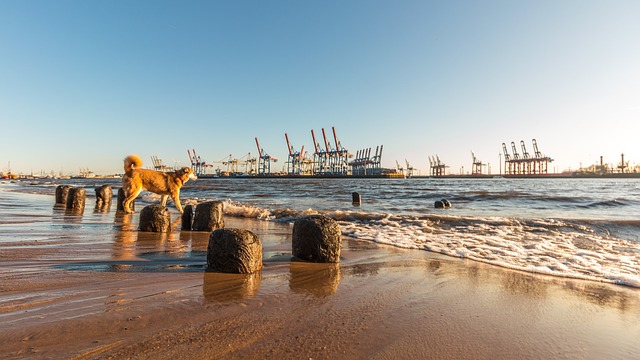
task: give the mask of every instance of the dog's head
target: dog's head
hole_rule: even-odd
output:
[[[196,180],[197,178],[193,169],[189,167],[184,167],[176,171],[176,174],[182,179],[183,183],[188,181],[189,180]]]

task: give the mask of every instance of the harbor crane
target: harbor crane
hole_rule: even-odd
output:
[[[505,169],[505,173],[508,174],[512,174],[514,170],[513,167],[513,163],[510,155],[508,152],[507,147],[505,143],[502,143],[503,153],[504,153]]]
[[[482,163],[475,155],[473,151],[471,152],[472,156],[472,175],[482,175],[482,167],[487,165]]]
[[[258,175],[271,174],[271,162],[277,162],[279,159],[272,157],[268,154],[261,148],[257,137],[255,137],[255,142],[257,147],[258,153]]]
[[[314,157],[314,164],[315,162],[314,172],[318,174],[329,175],[349,175],[349,158],[353,156],[348,151],[339,141],[336,132],[335,127],[332,128],[334,144],[335,148],[332,148],[330,142],[327,138],[326,130],[322,127],[322,135],[324,143],[324,150],[320,145],[316,139],[314,131],[312,129],[311,132],[315,150]]]
[[[161,159],[154,155],[152,155],[151,158],[154,170],[163,172],[167,172],[175,170],[175,169],[171,167],[164,164],[162,159]]]
[[[240,166],[244,169],[243,174],[250,175],[255,175],[255,171],[254,167],[256,163],[256,158],[252,158],[250,152],[244,156],[239,159],[241,165]]]
[[[436,156],[429,157],[430,167],[430,175],[433,176],[439,177],[440,176],[444,176],[446,171],[447,165],[440,160],[438,155],[434,155]]]
[[[531,157],[529,153],[527,152],[524,140],[520,141],[522,152],[522,157],[524,169],[523,168],[524,173],[530,174],[532,173],[532,169],[531,167],[533,162],[531,161]],[[535,167],[533,172],[534,174],[535,172]]]
[[[206,163],[199,155],[198,156],[195,149],[191,150],[187,149],[188,156],[192,167],[194,171],[197,176],[201,176],[205,174],[207,168],[213,167],[213,164]]]
[[[506,144],[502,143],[504,155],[505,169],[505,175],[544,175],[548,174],[548,163],[553,161],[553,159],[544,155],[539,151],[536,139],[532,139],[533,150],[534,150],[533,156],[527,151],[525,143],[523,140],[520,141],[522,156],[517,152],[515,142],[511,141],[512,155],[508,153]]]
[[[404,175],[408,178],[410,178],[413,176],[414,170],[415,170],[413,166],[411,166],[407,159],[405,159],[406,169],[406,175]]]
[[[383,146],[381,145],[376,147],[375,153],[372,157],[371,154],[372,148],[358,150],[353,160],[348,164],[351,168],[351,174],[360,176],[373,175],[378,175],[382,174],[381,161]],[[395,163],[399,166],[397,162]]]
[[[288,150],[287,171],[288,175],[311,175],[313,172],[312,165],[313,161],[312,161],[305,156],[304,145],[302,146],[300,151],[295,150],[295,149],[291,144],[287,133],[285,133],[285,137],[287,145]]]

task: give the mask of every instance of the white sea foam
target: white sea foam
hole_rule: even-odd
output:
[[[557,276],[601,281],[636,287],[640,287],[640,261],[638,253],[621,250],[636,248],[637,244],[601,233],[585,225],[578,225],[558,220],[536,219],[531,221],[503,218],[467,218],[457,217],[433,219],[419,218],[388,217],[381,220],[355,221],[341,221],[343,232],[346,236],[412,249],[421,249],[452,256],[466,258],[513,269]]]
[[[563,277],[578,278],[612,283],[640,288],[640,257],[637,250],[637,243],[611,236],[610,231],[588,224],[556,219],[524,219],[500,217],[468,217],[435,215],[403,216],[381,213],[370,213],[359,211],[330,211],[320,212],[312,209],[302,210],[282,209],[270,210],[225,200],[225,214],[232,216],[249,217],[266,220],[292,222],[302,216],[322,213],[339,221],[344,235],[351,237],[409,249],[418,249],[487,263],[511,269]]]

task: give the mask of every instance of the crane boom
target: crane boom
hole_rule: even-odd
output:
[[[517,151],[515,143],[512,141],[511,143],[513,154],[514,159],[520,159],[520,157]]]
[[[325,129],[323,128],[322,128],[322,132],[324,140],[326,151],[328,153],[330,152],[330,148],[326,137]]]
[[[263,157],[263,153],[261,148],[259,144],[258,138],[256,137],[255,136],[255,140],[258,152],[259,157]]]
[[[292,154],[292,150],[288,136],[287,132],[286,134],[285,132],[286,143],[287,141],[287,146],[289,153],[290,157]]]
[[[315,130],[311,129],[312,138],[314,146],[315,152],[317,155],[318,151],[318,143],[316,142],[315,133],[314,135],[314,131]]]
[[[543,157],[541,153],[538,148],[536,139],[532,139],[532,141],[534,152],[534,156],[539,159]]]
[[[523,154],[523,158],[525,159],[529,159],[530,157],[530,156],[526,149],[524,140],[521,140],[521,146]]]
[[[505,143],[502,143],[503,151],[505,159],[505,161],[510,161],[511,157],[509,153],[508,152],[507,147]]]

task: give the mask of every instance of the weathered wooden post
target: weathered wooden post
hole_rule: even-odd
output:
[[[66,206],[66,210],[71,210],[75,212],[80,212],[84,211],[85,204],[86,198],[86,190],[81,188],[71,187],[68,192]]]
[[[228,273],[248,274],[258,271],[262,269],[262,244],[260,239],[249,230],[241,229],[219,229],[212,232],[210,235],[207,252],[207,263],[208,269]]]
[[[299,219],[294,223],[292,239],[292,255],[300,259],[305,261],[327,263],[335,263],[339,262],[341,249],[341,242],[342,240],[340,227],[337,221],[322,215],[313,215]]]
[[[125,199],[125,194],[123,189],[119,188],[117,195],[117,211],[125,211],[123,204],[123,203]],[[135,198],[134,200],[130,202],[131,210],[135,211]]]
[[[192,224],[192,231],[211,231],[222,228],[224,227],[223,210],[223,203],[220,201],[208,201],[196,205],[195,209],[195,213]]]
[[[140,213],[139,224],[138,230],[146,232],[171,232],[171,223],[170,212],[165,206],[159,205],[148,205],[143,208]]]
[[[113,193],[111,185],[103,185],[96,188],[95,187],[96,201],[95,209],[99,211],[107,210],[110,206],[113,198]]]
[[[361,203],[361,197],[359,193],[357,192],[353,192],[352,195],[352,204],[355,206],[359,206]]]
[[[60,207],[66,207],[67,200],[68,194],[70,187],[69,185],[60,185],[56,187],[55,200],[55,205],[53,206]]]
[[[192,229],[193,217],[194,213],[194,209],[193,205],[185,205],[183,213],[181,217],[181,230],[186,231],[191,231]]]

